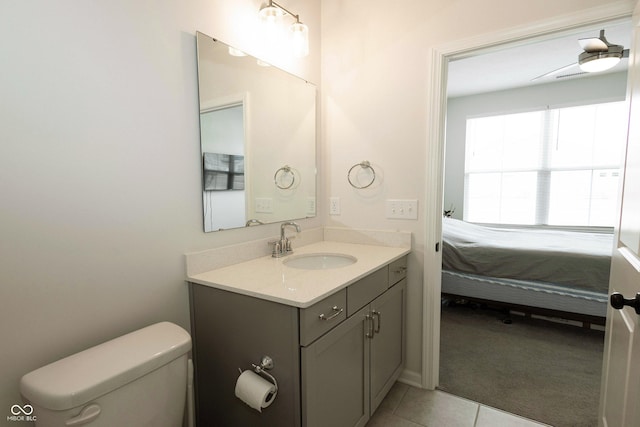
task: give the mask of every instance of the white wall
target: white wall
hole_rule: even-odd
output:
[[[463,219],[465,146],[466,136],[466,118],[495,114],[502,114],[572,106],[591,103],[621,101],[625,99],[627,72],[621,72],[591,77],[529,87],[461,97],[451,98],[447,101],[444,201],[444,208],[455,207],[454,218]]]
[[[405,378],[417,380],[422,368],[422,315],[423,263],[426,254],[430,260],[437,256],[425,236],[432,234],[441,216],[426,217],[424,204],[427,190],[436,191],[431,182],[426,182],[428,176],[426,150],[430,130],[426,125],[429,109],[431,50],[456,41],[468,40],[499,31],[547,23],[586,9],[603,7],[610,3],[620,4],[631,10],[631,2],[608,2],[597,0],[536,1],[488,0],[408,0],[394,4],[381,0],[322,0],[322,115],[323,125],[324,195],[319,201],[326,204],[330,196],[340,197],[342,213],[338,216],[326,216],[328,225],[412,231],[414,238],[414,251],[410,257],[408,285],[407,370]],[[374,163],[384,176],[382,184],[370,190],[355,190],[347,183],[346,172],[355,163],[366,159]],[[420,200],[420,213],[417,222],[385,219],[385,199],[410,198]]]
[[[0,74],[0,199],[0,302],[0,425],[4,425],[11,405],[21,403],[18,389],[19,377],[33,369],[103,341],[157,321],[170,320],[186,328],[190,327],[183,253],[277,235],[277,225],[205,234],[202,230],[202,204],[195,33],[197,29],[283,67],[315,83],[319,83],[320,0],[281,1],[305,21],[310,28],[311,55],[300,61],[265,53],[252,29],[256,27],[261,0],[170,0],[158,2],[113,0],[61,1],[0,1],[0,50],[3,64]],[[303,228],[318,227],[320,219],[301,221]]]

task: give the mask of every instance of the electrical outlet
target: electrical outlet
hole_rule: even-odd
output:
[[[418,219],[418,200],[402,200],[394,199],[392,200],[386,200],[386,217],[394,219]]]
[[[340,198],[338,197],[330,197],[329,204],[329,214],[332,215],[340,215]]]

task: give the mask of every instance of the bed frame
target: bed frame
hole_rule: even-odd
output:
[[[497,307],[520,312],[580,321],[588,328],[590,324],[605,325],[608,298],[606,294],[585,290],[580,290],[561,285],[539,282],[488,277],[442,269],[442,294],[451,298],[460,298],[489,306]]]

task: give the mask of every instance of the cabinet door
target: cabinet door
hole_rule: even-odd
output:
[[[364,426],[369,418],[369,340],[366,336],[371,325],[367,318],[368,309],[362,309],[325,335],[310,345],[301,349],[302,365],[302,404],[303,426],[310,427],[345,427]]]
[[[377,408],[398,377],[404,365],[404,344],[403,340],[404,304],[406,284],[406,278],[398,283],[371,303],[371,314],[373,318],[373,337],[370,341],[371,349],[371,414]]]

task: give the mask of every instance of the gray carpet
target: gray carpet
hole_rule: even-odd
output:
[[[440,389],[465,398],[557,427],[578,427],[597,426],[597,421],[602,363],[604,332],[583,329],[579,327],[553,323],[543,320],[512,316],[513,324],[503,324],[501,315],[495,311],[456,305],[449,306],[443,305],[441,330]]]

